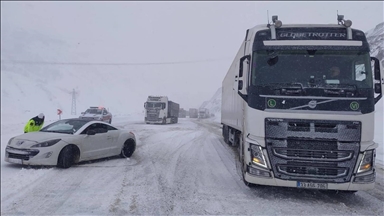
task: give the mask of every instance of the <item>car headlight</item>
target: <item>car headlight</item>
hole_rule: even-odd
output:
[[[30,147],[33,148],[48,147],[54,145],[60,141],[62,139],[54,139],[56,140],[51,140],[39,143],[32,146]]]
[[[250,145],[251,153],[251,157],[252,163],[263,168],[268,168],[266,162],[264,155],[260,146],[253,144]]]
[[[365,151],[359,167],[358,172],[359,173],[370,171],[373,169],[373,165],[374,157],[375,150],[368,150],[370,151]]]
[[[9,140],[7,145],[10,145],[15,137],[14,137]]]

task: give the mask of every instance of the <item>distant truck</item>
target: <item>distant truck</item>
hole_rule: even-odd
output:
[[[201,108],[199,109],[198,118],[202,119],[209,118],[210,116],[210,114],[209,109],[205,108]]]
[[[148,96],[147,100],[148,101],[144,103],[145,113],[145,122],[148,124],[161,124],[176,123],[178,122],[179,112],[179,104],[176,103],[169,100],[167,96]]]
[[[187,111],[182,108],[181,108],[179,112],[179,118],[186,118],[187,115]]]
[[[190,108],[189,111],[189,118],[198,118],[198,109],[194,108]]]

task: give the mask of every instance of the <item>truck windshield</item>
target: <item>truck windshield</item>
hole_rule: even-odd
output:
[[[148,102],[147,104],[147,108],[160,108],[164,109],[165,107],[165,103],[159,102]]]
[[[338,84],[343,85],[351,85],[360,88],[373,88],[372,71],[369,53],[356,51],[335,51],[313,50],[281,50],[277,51],[269,50],[267,51],[260,51],[254,52],[251,79],[250,84],[254,86],[262,86],[279,83],[290,83],[299,84],[304,87],[311,86],[311,83],[320,82],[326,85]]]

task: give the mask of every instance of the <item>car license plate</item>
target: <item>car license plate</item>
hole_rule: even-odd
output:
[[[328,184],[326,183],[319,183],[303,182],[297,182],[297,186],[298,188],[302,188],[319,189],[328,189]]]
[[[22,159],[8,158],[8,161],[12,163],[23,164],[23,163]]]

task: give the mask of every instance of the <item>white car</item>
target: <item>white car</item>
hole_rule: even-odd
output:
[[[83,161],[98,159],[118,155],[124,158],[131,157],[136,148],[136,140],[135,135],[131,132],[119,129],[105,122],[80,119],[65,119],[53,123],[41,129],[40,131],[27,133],[14,137],[10,139],[6,148],[5,161],[12,163],[31,165],[51,165],[63,168],[68,168],[77,163]]]
[[[83,111],[79,117],[81,119],[93,120],[97,120],[106,122],[110,124],[112,123],[112,115],[106,108],[102,107],[91,107],[84,112]]]

